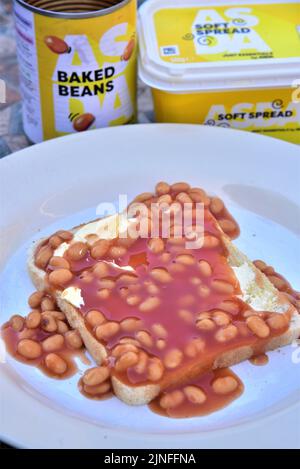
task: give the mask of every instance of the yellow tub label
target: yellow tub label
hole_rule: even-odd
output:
[[[27,135],[34,141],[38,141],[90,129],[128,123],[135,118],[136,82],[136,0],[132,0],[128,3],[107,15],[82,19],[64,19],[35,14],[16,3],[15,12],[19,54],[24,102],[24,124]]]
[[[246,130],[267,135],[300,144],[300,82],[293,88],[288,88],[253,90],[209,92],[182,94],[169,93],[157,90],[153,90],[156,115],[158,122],[165,122],[195,123],[213,126]]]
[[[229,6],[207,6],[176,8],[162,8],[154,13],[154,23],[159,55],[163,61],[171,63],[198,63],[205,62],[265,59],[278,59],[296,57],[300,55],[300,8],[299,3],[277,3],[272,4],[248,4]]]

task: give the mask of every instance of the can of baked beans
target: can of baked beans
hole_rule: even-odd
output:
[[[14,0],[14,8],[23,110],[24,131],[30,140],[35,143],[52,138],[96,128],[126,124],[134,121],[136,116],[136,13],[137,9],[136,0]]]

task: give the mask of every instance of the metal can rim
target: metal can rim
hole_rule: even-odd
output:
[[[70,19],[80,19],[98,17],[107,15],[121,8],[133,0],[124,0],[119,3],[108,8],[98,10],[84,13],[64,13],[56,12],[39,8],[29,4],[24,0],[14,0],[15,3],[19,3],[23,7],[37,14],[38,14],[50,17]]]

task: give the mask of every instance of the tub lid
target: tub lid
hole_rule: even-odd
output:
[[[207,0],[148,0],[139,9],[140,56],[139,65],[140,76],[148,85],[164,90],[175,91],[274,86],[296,86],[300,75],[300,0],[229,0],[225,1]]]

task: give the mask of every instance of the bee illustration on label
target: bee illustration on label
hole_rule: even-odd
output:
[[[135,35],[133,35],[129,41],[121,57],[121,60],[124,61],[129,61],[132,55],[135,48],[136,41],[135,40]]]
[[[75,131],[79,132],[84,131],[89,129],[94,122],[95,121],[95,117],[93,114],[89,113],[84,113],[82,114],[78,114],[72,115],[72,114],[69,116],[71,121],[73,122],[73,127]]]
[[[65,41],[60,38],[56,36],[45,36],[44,41],[47,46],[53,53],[58,54],[62,54],[69,53],[71,52],[71,48]]]

